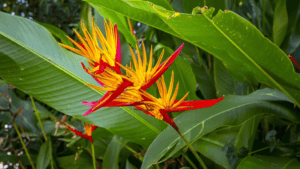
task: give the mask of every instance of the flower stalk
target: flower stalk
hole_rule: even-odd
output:
[[[41,128],[45,141],[47,141],[47,137],[42,123],[38,112],[33,98],[30,94],[30,98],[32,102],[32,104],[34,108],[35,113],[41,127]]]
[[[98,168],[97,167],[96,164],[96,160],[95,153],[94,146],[93,142],[91,142],[92,152],[93,161],[93,165],[94,169]]]

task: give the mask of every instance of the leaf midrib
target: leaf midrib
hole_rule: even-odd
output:
[[[0,30],[0,34],[4,37],[22,47],[28,50],[40,58],[45,59],[43,60],[47,62],[51,65],[62,71],[74,79],[78,81],[83,84],[97,93],[98,93],[103,96],[104,94],[104,92],[96,90],[96,89],[89,87],[85,81],[66,69],[57,64],[54,64],[41,54],[39,53],[27,46],[15,39],[5,33],[1,31]],[[119,107],[122,109],[126,112],[128,113],[139,121],[143,124],[145,125],[156,133],[159,134],[160,132],[158,129],[139,116],[125,107]]]

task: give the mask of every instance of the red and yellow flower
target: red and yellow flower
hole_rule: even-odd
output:
[[[145,113],[150,115],[158,119],[163,120],[167,123],[173,126],[174,129],[178,129],[173,120],[167,113],[196,109],[210,107],[214,105],[223,99],[225,97],[222,97],[218,99],[208,100],[188,101],[184,101],[184,99],[188,96],[188,92],[179,100],[174,100],[176,99],[179,87],[179,81],[177,84],[174,93],[172,94],[173,90],[174,78],[174,74],[172,71],[172,74],[170,84],[168,90],[165,84],[165,81],[163,76],[162,75],[161,79],[156,82],[157,83],[158,91],[159,89],[160,98],[158,99],[154,97],[150,94],[145,91],[142,91],[142,95],[144,96],[144,100],[142,105],[136,105],[136,106],[139,110],[143,110]]]
[[[78,136],[79,136],[85,139],[90,141],[92,144],[93,142],[92,134],[94,130],[98,128],[99,127],[88,123],[85,123],[84,128],[85,132],[86,132],[85,134],[73,128],[68,125],[67,126],[64,122],[63,124],[65,124],[65,126],[75,134]]]
[[[163,120],[174,127],[176,129],[177,127],[168,113],[172,112],[189,110],[208,107],[212,106],[221,101],[224,97],[212,100],[188,101],[184,101],[188,94],[188,92],[181,100],[175,100],[178,92],[179,85],[178,82],[174,93],[172,95],[174,79],[174,74],[172,73],[169,89],[167,90],[164,79],[162,75],[174,61],[179,54],[183,46],[183,44],[168,58],[162,63],[163,51],[161,54],[157,62],[153,65],[153,55],[152,46],[151,48],[149,57],[147,57],[144,43],[142,46],[142,57],[138,49],[137,52],[137,56],[136,58],[133,51],[129,46],[132,56],[132,62],[129,67],[121,65],[121,52],[120,43],[117,26],[105,21],[106,39],[93,21],[92,35],[89,34],[84,24],[82,24],[82,28],[85,38],[83,38],[75,31],[81,43],[76,42],[70,38],[73,44],[79,48],[77,49],[61,44],[60,45],[89,59],[87,64],[91,67],[87,68],[82,64],[84,70],[94,78],[101,86],[97,86],[89,84],[87,85],[98,90],[105,91],[107,92],[100,100],[89,102],[84,101],[83,104],[91,107],[88,111],[83,114],[84,116],[93,112],[102,107],[133,106],[158,119]],[[155,83],[156,81],[161,98],[157,99],[145,91]],[[125,70],[127,74],[122,74],[120,68]],[[101,47],[97,44],[99,40]],[[161,76],[161,80],[158,80]],[[84,137],[88,138],[86,135]]]

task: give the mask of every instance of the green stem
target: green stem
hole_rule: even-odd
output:
[[[269,147],[270,146],[266,147],[253,151],[247,154],[250,155],[256,153],[260,151],[261,151],[271,148]]]
[[[133,153],[134,154],[138,154],[138,152],[137,152],[133,149],[125,144],[121,141],[117,141],[121,144],[123,145],[121,146],[123,146]],[[142,163],[143,161],[143,157],[141,156],[139,156],[139,159]]]
[[[35,111],[35,113],[41,127],[43,135],[44,135],[45,141],[47,141],[47,137],[43,126],[38,112],[33,98],[30,94],[30,96],[31,100]]]
[[[196,165],[189,159],[188,155],[184,154],[181,155],[189,162],[189,164],[195,169],[197,169]]]
[[[19,137],[21,143],[28,159],[32,167],[32,169],[35,169],[35,167],[28,152],[27,148],[24,142],[23,141],[22,137],[19,130],[18,129],[18,128],[15,122],[13,121],[12,120],[15,129]]]
[[[159,164],[157,164],[155,165],[157,169],[160,169]]]
[[[94,145],[95,144],[91,143],[92,150],[93,162],[94,169],[98,168],[96,166],[96,159],[95,154]]]
[[[184,135],[179,129],[175,130],[178,132],[181,137],[185,142],[186,144],[192,152],[196,158],[199,162],[203,169],[207,169],[206,165],[205,164],[195,150],[191,144]]]

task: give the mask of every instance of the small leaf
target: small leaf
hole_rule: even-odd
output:
[[[37,161],[36,168],[41,169],[46,169],[50,162],[52,154],[51,149],[52,151],[52,146],[51,139],[47,138],[49,139],[44,143],[42,145],[39,151],[38,158],[37,156]]]
[[[275,6],[273,26],[273,40],[276,45],[280,47],[281,44],[284,39],[288,26],[288,17],[286,5],[286,0],[277,0],[276,6]]]

